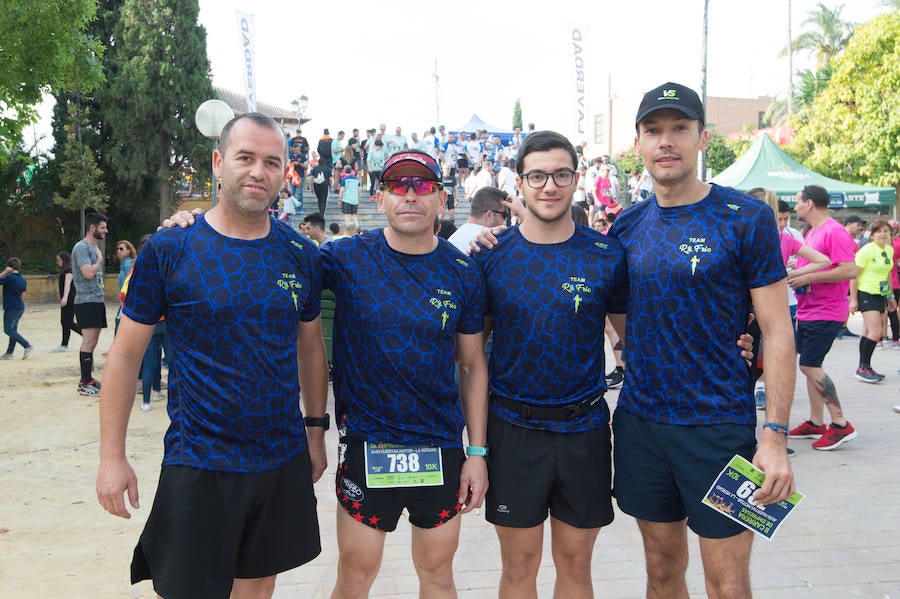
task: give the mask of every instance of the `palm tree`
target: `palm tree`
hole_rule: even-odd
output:
[[[835,57],[840,55],[853,33],[853,24],[843,21],[840,17],[845,5],[839,5],[832,10],[820,2],[815,10],[809,12],[803,23],[805,25],[813,25],[812,30],[806,31],[793,40],[790,48],[794,52],[805,50],[814,53],[818,69],[824,67]],[[786,48],[782,50],[782,55],[786,55],[790,51]],[[889,0],[895,4],[900,0]]]

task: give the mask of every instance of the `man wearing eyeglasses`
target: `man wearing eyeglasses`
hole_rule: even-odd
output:
[[[492,251],[478,253],[476,259],[484,269],[487,298],[486,330],[494,330],[490,375],[491,404],[488,429],[490,485],[486,499],[486,518],[494,524],[500,541],[503,567],[500,584],[501,598],[534,597],[542,552],[544,524],[549,512],[556,577],[554,596],[570,598],[593,597],[590,560],[599,529],[612,521],[609,409],[603,396],[605,391],[603,338],[606,313],[624,311],[625,270],[624,253],[619,243],[587,227],[576,227],[570,209],[578,180],[576,150],[564,136],[551,131],[529,133],[519,149],[516,164],[519,188],[525,199],[526,214],[521,225],[511,227],[499,235],[499,243]]]
[[[455,597],[452,562],[457,547],[461,514],[480,506],[487,484],[486,462],[487,369],[482,348],[484,285],[480,268],[433,233],[434,220],[442,211],[446,198],[437,161],[427,153],[408,150],[392,155],[385,163],[376,202],[389,223],[385,228],[323,246],[324,287],[332,289],[336,297],[333,370],[336,419],[341,434],[336,482],[337,507],[338,575],[332,598],[365,597],[377,575],[387,532],[394,531],[402,511],[407,509],[412,527],[412,557],[423,597]],[[461,431],[466,424],[469,446],[463,451]],[[459,361],[459,386],[454,382],[454,355]]]

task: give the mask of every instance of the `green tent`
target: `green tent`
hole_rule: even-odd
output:
[[[821,186],[828,190],[831,199],[830,208],[839,208],[873,206],[892,206],[896,204],[896,189],[847,183],[815,173],[790,157],[765,134],[760,135],[751,147],[729,167],[713,178],[712,182],[744,191],[757,187],[770,189],[790,205],[794,204],[796,194],[806,185],[812,184]]]

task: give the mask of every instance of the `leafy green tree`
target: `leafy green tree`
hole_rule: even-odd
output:
[[[54,193],[54,202],[69,210],[80,210],[83,216],[85,209],[90,208],[98,212],[106,212],[108,200],[102,179],[102,174],[91,148],[82,142],[82,131],[86,129],[88,124],[88,109],[75,102],[68,107],[70,118],[65,128],[66,138],[62,146],[63,154],[61,163],[60,184],[68,193],[64,194]]]
[[[109,121],[111,138],[104,150],[106,160],[121,173],[133,177],[139,186],[147,176],[153,178],[158,188],[159,218],[170,215],[174,184],[193,169],[203,174],[208,171],[211,142],[202,136],[193,123],[195,111],[202,102],[214,96],[209,74],[205,28],[198,24],[198,0],[125,0],[121,7],[113,36],[116,42],[110,50],[113,73],[107,86],[96,97],[104,107],[104,117]],[[131,201],[149,202],[151,198],[134,196],[142,188],[130,188]]]
[[[96,0],[4,0],[0,22],[0,163],[6,162],[14,155],[22,140],[22,133],[25,127],[36,120],[37,116],[34,106],[40,102],[43,93],[50,90],[90,89],[102,82],[103,75],[99,60],[103,53],[103,45],[85,32],[95,15]]]
[[[706,153],[706,167],[712,171],[712,176],[715,176],[733,164],[736,158],[734,150],[727,144],[725,136],[720,133],[714,133],[709,136],[709,141]]]
[[[513,116],[512,121],[512,125],[513,129],[517,128],[522,129],[522,122],[521,103],[519,98],[517,98],[515,103]]]
[[[834,72],[826,89],[815,99],[809,121],[799,129],[791,148],[808,166],[829,176],[852,182],[897,186],[900,181],[900,11],[896,11],[876,17],[857,28],[842,57],[833,64]]]

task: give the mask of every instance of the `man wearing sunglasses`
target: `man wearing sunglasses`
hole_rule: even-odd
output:
[[[475,240],[483,230],[506,224],[509,210],[504,204],[507,199],[507,193],[495,187],[485,187],[478,190],[472,198],[470,212],[467,222],[461,225],[447,240],[463,253],[468,254],[471,242]]]
[[[486,460],[487,370],[482,347],[484,284],[480,268],[433,233],[434,220],[442,211],[446,198],[437,161],[426,152],[408,150],[392,155],[385,163],[376,202],[389,223],[385,228],[323,246],[324,287],[332,289],[336,297],[333,373],[336,419],[341,434],[336,482],[339,561],[334,598],[365,597],[377,576],[387,532],[394,530],[404,507],[412,525],[412,557],[423,597],[455,596],[452,565],[460,530],[460,515],[480,506],[487,484]],[[454,382],[454,356],[459,361],[459,386]],[[463,451],[462,430],[466,424],[469,446]]]

